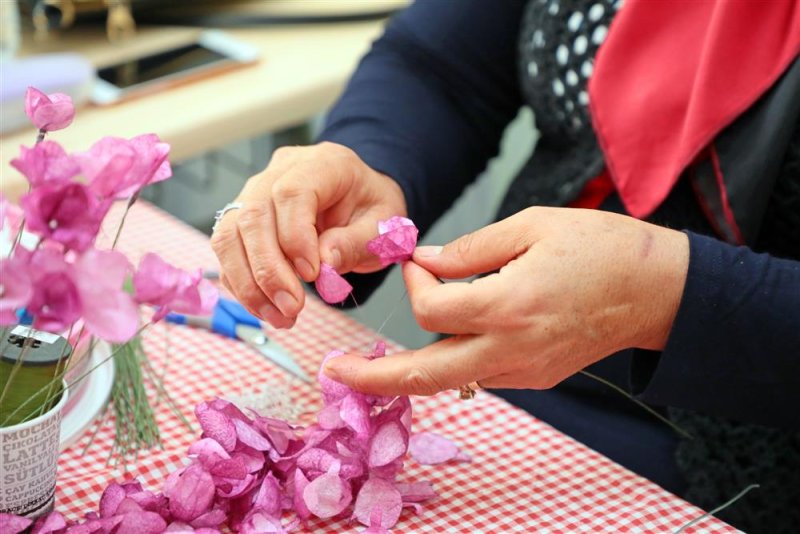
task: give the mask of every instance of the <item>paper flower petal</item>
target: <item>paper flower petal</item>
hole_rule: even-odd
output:
[[[424,465],[435,465],[455,459],[461,461],[469,458],[461,454],[458,446],[452,441],[440,435],[430,432],[422,432],[413,435],[410,440],[408,449],[411,456],[418,462]]]
[[[315,283],[316,290],[322,299],[329,304],[337,304],[343,302],[352,292],[353,288],[342,276],[337,273],[333,267],[325,263],[321,263],[320,268],[320,273]]]
[[[235,449],[237,438],[236,429],[233,423],[229,417],[223,413],[210,407],[205,403],[201,403],[196,407],[195,412],[198,420],[205,435],[220,443],[226,451],[231,452]]]
[[[395,525],[400,516],[402,509],[402,499],[400,493],[391,482],[378,478],[371,478],[364,483],[356,499],[354,513],[359,522],[366,526],[371,526],[371,520],[376,514],[375,509],[380,510],[380,527],[388,529]]]
[[[340,411],[340,415],[345,424],[355,432],[357,438],[366,440],[369,436],[370,426],[370,408],[363,394],[357,392],[353,392],[346,395],[342,401]]]
[[[241,524],[239,530],[240,534],[282,534],[286,532],[280,522],[279,518],[275,517],[260,508],[255,508],[250,511]]]
[[[331,359],[343,355],[342,351],[335,350],[328,353],[324,358],[318,374],[318,381],[322,390],[323,400],[326,405],[334,403],[342,399],[354,390],[341,383],[327,377],[322,370],[326,362]]]
[[[12,160],[10,164],[26,177],[32,188],[49,183],[59,183],[68,181],[80,173],[80,167],[65,151],[57,142],[46,140],[37,144],[33,148],[21,147],[19,157]]]
[[[303,499],[309,511],[314,515],[321,518],[327,518],[335,516],[341,513],[350,504],[352,497],[350,485],[337,474],[330,472],[316,478],[307,485],[303,491]]]
[[[379,236],[367,243],[367,250],[378,257],[382,266],[387,266],[393,263],[398,263],[410,259],[416,246],[419,231],[410,219],[398,216],[394,216],[387,220],[378,222]]]
[[[54,511],[36,521],[31,531],[31,534],[50,534],[60,530],[67,526],[65,519],[59,512]]]
[[[62,93],[55,93],[48,95],[32,87],[28,87],[25,97],[25,112],[36,128],[46,131],[55,131],[65,128],[70,125],[75,115],[75,111],[71,97]]]
[[[436,497],[437,495],[430,481],[421,481],[405,484],[397,484],[397,488],[400,492],[404,503],[411,502],[422,502]]]
[[[164,491],[169,501],[169,509],[175,519],[190,522],[210,510],[214,498],[215,486],[211,475],[200,464],[193,464],[186,468],[179,477],[175,485]],[[162,528],[166,527],[166,523]]]
[[[402,424],[396,421],[389,421],[378,428],[372,438],[369,446],[368,463],[369,467],[379,467],[384,466],[402,457],[408,449],[408,434]]]
[[[114,530],[115,534],[159,534],[165,531],[167,525],[165,520],[158,513],[145,511],[137,513],[130,513],[123,516],[121,521],[116,529]]]
[[[12,514],[0,513],[0,532],[11,534],[19,534],[26,530],[26,529],[34,522],[30,519]]]
[[[239,419],[232,419],[239,441],[256,450],[261,451],[266,451],[271,449],[272,445],[269,440],[260,433],[251,425]]]

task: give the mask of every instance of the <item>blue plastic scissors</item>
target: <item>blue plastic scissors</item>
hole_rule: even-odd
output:
[[[306,382],[311,382],[310,378],[291,355],[275,341],[268,338],[262,329],[260,320],[248,311],[239,303],[233,300],[220,297],[214,309],[212,317],[204,317],[170,313],[166,317],[167,321],[176,324],[182,324],[206,329],[231,338],[241,340],[257,350],[266,358],[294,376]]]

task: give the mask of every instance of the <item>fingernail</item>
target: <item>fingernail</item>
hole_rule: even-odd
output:
[[[335,248],[330,250],[330,256],[331,264],[335,269],[339,269],[341,266],[341,259],[342,261],[341,252]]]
[[[336,366],[331,362],[327,362],[324,367],[323,371],[326,376],[331,379],[340,383],[342,378]]]
[[[279,314],[278,310],[270,304],[266,304],[259,309],[259,317],[263,320],[270,320],[275,314]]]
[[[285,291],[281,290],[276,293],[274,297],[274,303],[284,316],[291,317],[295,316],[295,309],[297,305],[297,300],[292,295]]]
[[[420,257],[431,257],[436,256],[440,254],[442,250],[442,246],[423,246],[415,248],[414,254]]]
[[[294,262],[295,268],[300,275],[304,280],[312,280],[314,276],[313,269],[311,265],[306,259],[302,258],[297,258]]]

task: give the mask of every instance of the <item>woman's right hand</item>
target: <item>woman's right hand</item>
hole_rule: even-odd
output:
[[[290,328],[304,305],[304,292],[299,277],[308,282],[317,280],[320,262],[331,264],[338,272],[372,272],[382,268],[377,258],[366,251],[366,243],[377,235],[377,221],[396,215],[407,216],[406,204],[401,188],[390,178],[371,169],[349,148],[331,142],[305,147],[286,147],[276,150],[265,170],[249,179],[236,199],[244,207],[226,212],[211,238],[212,247],[220,262],[222,282],[244,306],[256,315],[278,328]]]

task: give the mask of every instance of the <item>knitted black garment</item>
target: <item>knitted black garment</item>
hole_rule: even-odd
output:
[[[529,0],[519,34],[519,74],[523,95],[534,112],[537,128],[542,132],[537,148],[512,185],[497,215],[503,218],[532,205],[564,206],[576,198],[584,185],[602,170],[604,161],[591,126],[588,110],[587,82],[592,73],[594,57],[621,2],[617,0]],[[670,416],[696,439],[681,441],[675,459],[689,486],[684,497],[706,509],[715,508],[752,482],[763,486],[717,516],[749,532],[795,532],[800,521],[800,433],[748,424],[671,408]],[[781,257],[800,260],[800,123],[788,149],[754,248]],[[649,219],[653,223],[710,235],[715,234],[699,207],[691,187],[683,180]],[[615,196],[604,204],[622,210],[620,200]]]

